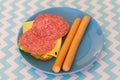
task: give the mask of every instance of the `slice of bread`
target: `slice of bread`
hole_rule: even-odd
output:
[[[52,55],[46,54],[38,55],[40,54],[36,55],[38,54],[31,54],[34,58],[39,60],[46,61],[52,59],[54,57]]]

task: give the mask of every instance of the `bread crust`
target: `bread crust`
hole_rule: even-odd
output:
[[[37,55],[37,57],[33,55],[32,55],[35,59],[45,61],[47,61],[53,58],[53,56],[52,55],[44,54],[39,57]]]

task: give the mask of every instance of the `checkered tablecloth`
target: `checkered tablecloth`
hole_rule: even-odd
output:
[[[68,80],[116,80],[120,80],[120,1],[118,0],[0,0],[0,80]],[[47,74],[40,71],[34,68],[25,61],[24,59],[20,54],[17,48],[17,38],[18,32],[23,22],[27,19],[32,15],[37,12],[52,7],[69,7],[78,9],[87,13],[96,19],[96,20],[100,25],[104,34],[105,38],[105,42],[102,53],[97,61],[93,63],[90,67],[80,72],[72,73],[74,74],[62,75],[57,75]]]

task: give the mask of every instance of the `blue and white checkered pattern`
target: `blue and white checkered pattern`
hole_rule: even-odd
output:
[[[0,0],[0,80],[53,80],[81,80],[120,80],[120,1],[118,0],[69,0]],[[95,63],[85,70],[80,72],[75,73],[66,75],[53,75],[44,73],[34,68],[26,62],[20,54],[17,48],[17,43],[16,43],[18,32],[23,22],[32,15],[37,12],[44,9],[52,7],[66,7],[64,6],[75,8],[79,10],[81,10],[89,14],[95,18],[100,25],[104,33],[105,37],[105,43],[103,49],[103,51],[99,58]]]

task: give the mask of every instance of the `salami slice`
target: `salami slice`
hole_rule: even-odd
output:
[[[54,47],[56,43],[56,41],[54,40],[50,40],[49,37],[45,36],[46,37],[40,37],[34,34],[33,31],[35,30],[32,29],[26,32],[20,37],[19,42],[20,47],[29,52],[33,54],[43,54],[48,52],[52,50]]]
[[[52,37],[49,39],[54,39],[55,40],[66,35],[69,29],[69,26],[66,20],[63,18],[59,16],[51,14],[42,14],[38,15],[35,19],[33,24],[33,28],[35,32],[33,33],[35,33],[42,37],[47,36]]]

